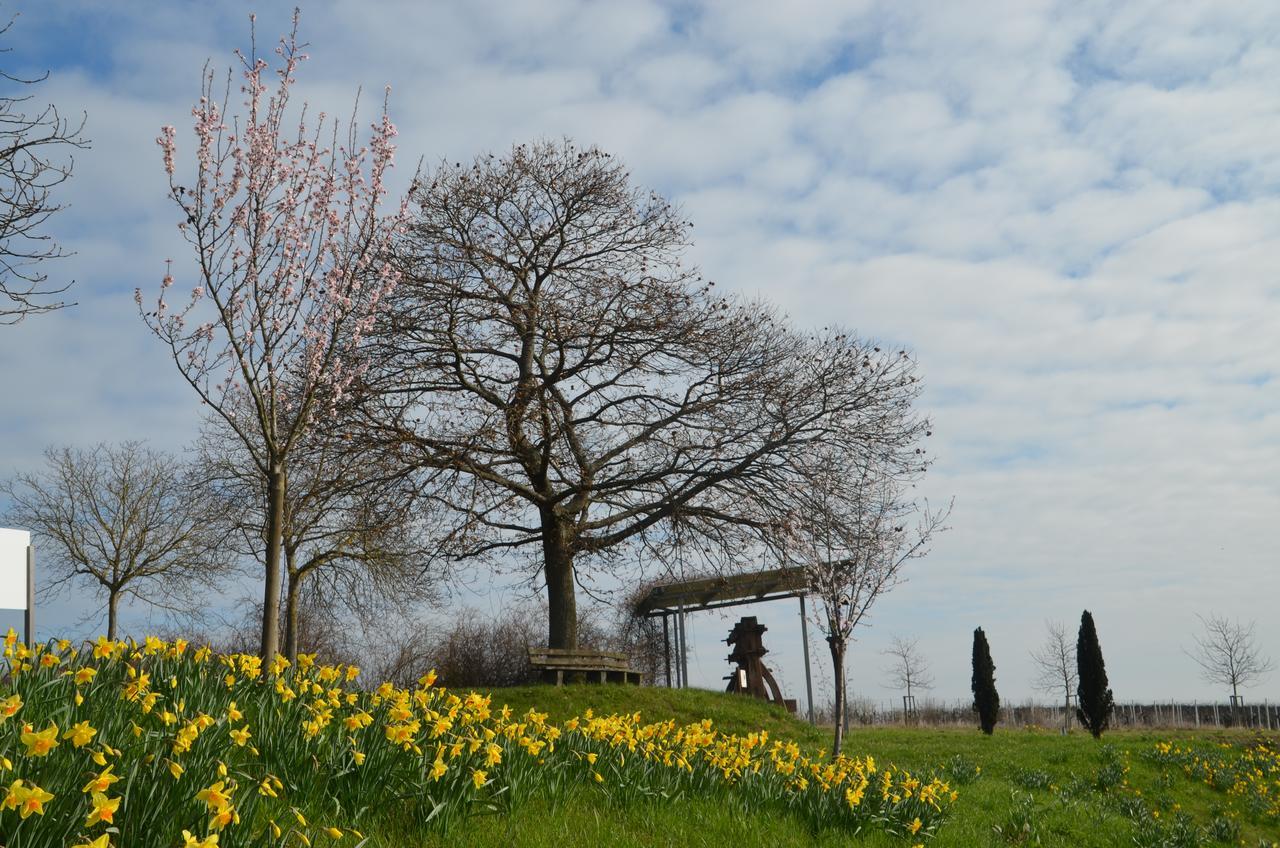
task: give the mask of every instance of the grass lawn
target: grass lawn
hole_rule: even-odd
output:
[[[1275,739],[1218,731],[1109,734],[1104,741],[1039,729],[980,734],[976,729],[856,728],[834,764],[823,752],[829,735],[759,700],[720,693],[616,686],[525,687],[484,694],[446,691],[427,678],[414,688],[359,689],[354,669],[299,661],[293,668],[243,655],[219,656],[176,642],[21,645],[9,638],[0,667],[0,845],[15,848],[282,848],[598,846],[865,846],[884,848],[1052,845],[1172,848],[1224,845],[1271,848],[1280,840],[1280,758]]]
[[[1265,740],[1245,732],[1116,732],[1096,741],[1082,731],[1065,736],[1050,730],[998,731],[988,738],[974,730],[915,728],[853,729],[845,743],[848,754],[866,754],[920,773],[937,772],[951,781],[961,794],[953,815],[929,844],[938,848],[1015,845],[1074,846],[1268,846],[1280,840],[1280,817],[1250,808],[1250,796],[1216,789],[1186,774],[1180,764],[1154,761],[1157,743],[1168,742],[1215,757],[1235,757],[1243,746]],[[553,805],[535,798],[508,815],[479,816],[431,844],[479,846],[710,846],[721,848],[822,845],[909,846],[913,842],[874,831],[854,837],[843,831],[812,832],[786,815],[762,815],[738,808],[731,801],[688,798],[613,804],[605,791],[582,790]],[[811,749],[830,746],[830,735],[757,700],[711,692],[613,686],[538,687],[495,690],[494,701],[522,710],[534,707],[561,721],[590,709],[607,714],[639,711],[650,720],[673,717],[682,722],[711,718],[719,729],[740,734],[762,729]],[[1279,771],[1259,778],[1273,803],[1280,786]],[[397,845],[393,835],[382,835],[377,845]]]

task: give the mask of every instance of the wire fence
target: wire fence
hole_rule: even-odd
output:
[[[1115,704],[1110,724],[1114,728],[1145,728],[1182,729],[1239,727],[1268,731],[1280,731],[1280,705],[1265,700],[1259,703],[1232,705],[1226,702],[1128,702]],[[848,704],[847,721],[849,726],[921,725],[928,726],[972,726],[977,721],[969,701],[945,702],[924,699],[918,700],[914,710],[905,710],[901,701],[896,702],[854,698]],[[1068,712],[1062,704],[1054,705],[1031,702],[1001,706],[999,722],[1004,727],[1059,729],[1077,727],[1074,704]],[[833,724],[833,712],[829,706],[818,710],[816,717],[818,724]]]

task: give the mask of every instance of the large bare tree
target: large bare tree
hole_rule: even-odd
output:
[[[445,163],[417,182],[412,194],[412,220],[396,251],[403,279],[377,333],[378,365],[370,380],[370,420],[383,438],[404,446],[419,467],[434,475],[432,492],[457,518],[440,551],[450,557],[496,563],[519,561],[547,586],[550,647],[576,646],[576,588],[611,567],[634,566],[637,555],[666,568],[721,568],[777,522],[779,498],[798,484],[796,465],[787,459],[825,442],[859,455],[878,451],[887,431],[879,425],[914,393],[907,361],[838,331],[806,336],[788,329],[768,307],[721,297],[682,261],[690,226],[663,198],[633,186],[624,167],[604,152],[563,142],[541,142],[465,164]]]
[[[269,64],[254,51],[240,57],[243,67],[244,112],[228,117],[230,84],[220,91],[214,74],[207,69],[194,115],[195,171],[190,180],[177,177],[177,131],[164,126],[158,139],[179,219],[178,226],[195,254],[189,270],[171,267],[162,280],[158,299],[145,305],[140,290],[134,296],[148,329],[161,341],[184,379],[240,443],[262,482],[265,514],[262,655],[269,658],[278,651],[282,545],[291,457],[317,421],[330,413],[364,368],[358,352],[360,339],[398,278],[383,256],[396,222],[381,215],[396,132],[384,109],[366,144],[360,142],[354,116],[343,134],[321,114],[310,124],[305,107],[295,108],[291,96],[302,54],[295,13],[293,32],[279,43],[275,86],[269,86]],[[174,304],[175,273],[189,282]]]
[[[198,607],[196,588],[212,586],[230,564],[221,545],[222,539],[207,519],[208,507],[189,472],[177,459],[133,441],[115,445],[99,444],[91,449],[51,448],[45,451],[45,467],[39,472],[17,475],[0,488],[13,501],[7,520],[32,530],[42,545],[42,570],[52,578],[41,589],[50,594],[72,584],[86,584],[105,597],[108,637],[117,636],[119,600],[128,596],[171,612],[189,613]]]
[[[1196,648],[1186,653],[1200,666],[1203,678],[1210,682],[1230,686],[1232,691],[1233,723],[1238,722],[1240,701],[1239,689],[1258,681],[1274,669],[1274,664],[1256,641],[1254,622],[1244,623],[1211,613],[1208,617],[1198,616],[1204,629],[1203,635],[1195,636]]]
[[[1075,691],[1078,681],[1076,645],[1062,622],[1046,621],[1047,636],[1043,644],[1030,652],[1036,671],[1035,686],[1042,692],[1062,694],[1064,701],[1064,731],[1069,731],[1071,722],[1071,695]]]
[[[73,164],[72,151],[89,146],[83,135],[85,116],[71,122],[52,104],[34,107],[33,94],[20,94],[46,80],[49,74],[26,78],[0,71],[0,84],[9,90],[0,96],[0,325],[17,323],[28,315],[57,310],[67,304],[58,298],[71,284],[50,284],[42,268],[45,261],[67,255],[44,228],[49,218],[64,207],[54,199],[54,191],[71,176]],[[7,36],[15,21],[11,20],[0,29],[0,37]]]
[[[942,530],[951,506],[936,510],[909,497],[910,482],[926,470],[922,449],[914,446],[924,424],[912,414],[908,398],[901,397],[895,414],[877,420],[873,437],[879,439],[880,451],[852,454],[825,448],[802,457],[803,484],[791,492],[785,503],[789,512],[771,542],[778,556],[786,564],[805,568],[816,603],[814,618],[825,633],[832,660],[836,717],[832,756],[841,752],[845,729],[843,720],[847,696],[846,653],[856,628],[865,622],[877,600],[902,582],[906,563],[927,554],[934,534]]]
[[[423,511],[415,507],[415,489],[398,462],[365,448],[356,449],[336,419],[325,419],[292,452],[285,495],[281,537],[284,578],[282,620],[283,654],[293,660],[299,652],[304,608],[315,617],[323,608],[331,618],[349,614],[369,625],[390,606],[403,613],[406,606],[428,599],[438,576],[424,573],[430,540],[422,528]],[[269,525],[263,481],[244,445],[216,421],[209,421],[196,447],[199,468],[217,509],[209,520],[226,529],[230,546],[240,555],[262,562]]]

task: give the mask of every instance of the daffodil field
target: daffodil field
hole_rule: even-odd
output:
[[[1221,743],[1211,747],[1170,741],[1158,743],[1144,755],[1150,762],[1179,768],[1186,777],[1226,794],[1234,801],[1238,800],[1247,812],[1260,819],[1272,821],[1280,833],[1280,751],[1269,742],[1259,741],[1241,747]]]
[[[939,778],[922,779],[867,757],[826,758],[762,733],[721,734],[709,721],[679,726],[674,721],[645,723],[639,715],[584,715],[556,724],[534,709],[517,715],[480,694],[448,692],[427,675],[411,690],[384,684],[370,691],[358,687],[358,668],[317,664],[311,657],[265,663],[253,655],[216,655],[208,649],[151,638],[140,644],[105,640],[79,646],[63,641],[27,649],[9,632],[0,679],[0,844],[12,848],[140,846],[357,846],[371,829],[413,837],[456,830],[472,815],[510,812],[533,797],[553,803],[571,791],[595,792],[609,804],[686,797],[722,797],[747,809],[792,815],[814,827],[875,830],[920,843],[935,833],[956,801],[957,793]]]

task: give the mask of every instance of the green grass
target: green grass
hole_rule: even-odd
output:
[[[1121,848],[1169,846],[1268,845],[1280,839],[1276,821],[1249,814],[1240,800],[1193,781],[1173,767],[1157,765],[1142,756],[1159,742],[1173,739],[1210,748],[1220,742],[1240,745],[1255,738],[1243,732],[1116,732],[1097,741],[1081,731],[1064,737],[1055,731],[1000,730],[986,738],[976,729],[896,728],[853,729],[846,740],[846,753],[871,755],[914,771],[948,773],[961,794],[953,815],[929,845],[944,848],[1026,845]],[[502,846],[713,846],[719,848],[758,846],[910,846],[911,842],[873,831],[850,839],[846,832],[812,831],[785,815],[760,815],[717,800],[680,799],[614,806],[602,792],[578,792],[554,807],[535,800],[508,815],[478,816],[432,845]],[[494,701],[522,710],[534,707],[561,721],[590,709],[602,714],[639,711],[650,720],[673,717],[682,722],[711,718],[720,729],[738,734],[763,729],[812,749],[830,747],[830,731],[811,727],[776,707],[752,699],[706,691],[582,685],[561,687],[523,687],[493,691]],[[1208,829],[1216,817],[1235,821],[1239,829],[1230,842],[1215,841]],[[370,843],[388,847],[399,844],[389,833]]]

